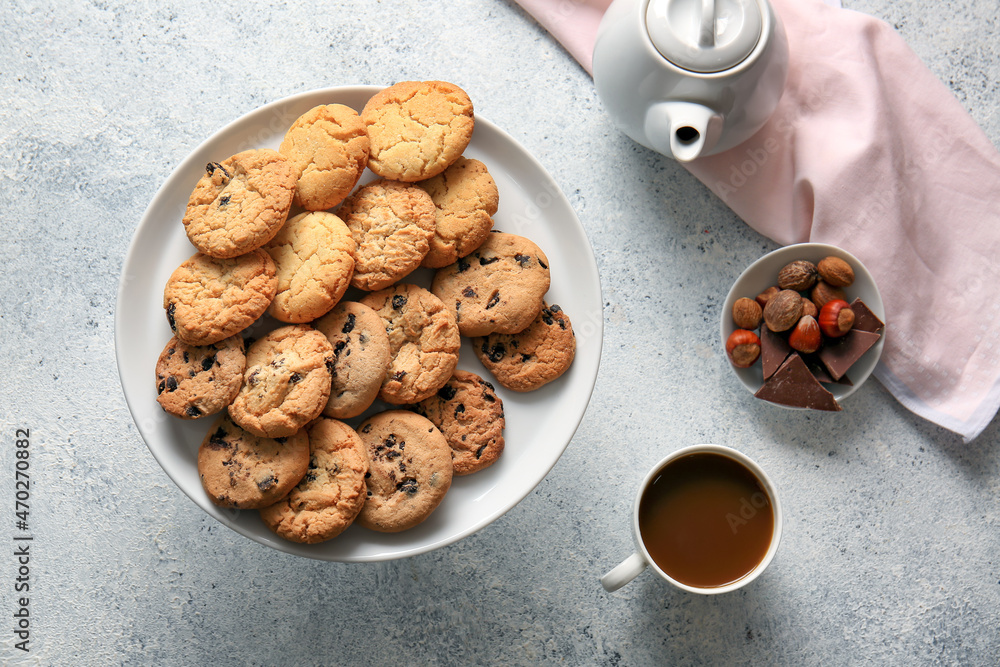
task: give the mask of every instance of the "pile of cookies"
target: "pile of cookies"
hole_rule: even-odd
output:
[[[186,420],[221,414],[199,447],[198,471],[209,498],[219,506],[258,510],[266,526],[285,539],[312,544],[335,537],[354,522],[376,531],[397,532],[419,524],[441,503],[455,475],[471,474],[493,464],[503,451],[504,410],[493,385],[477,374],[457,369],[462,335],[471,338],[478,359],[502,386],[517,392],[534,390],[564,374],[574,358],[575,340],[569,319],[558,306],[544,301],[550,282],[548,258],[530,239],[492,229],[499,202],[498,188],[483,162],[463,156],[474,129],[473,105],[462,88],[442,81],[400,82],[374,95],[361,112],[336,103],[313,108],[294,121],[277,150],[249,150],[210,164],[192,191],[182,224],[197,252],[172,273],[164,290],[163,305],[173,334],[156,363],[157,400],[166,412]],[[421,267],[435,271],[428,289],[407,278]],[[250,325],[280,323],[260,339],[244,338]],[[366,167],[379,178],[358,187]]]

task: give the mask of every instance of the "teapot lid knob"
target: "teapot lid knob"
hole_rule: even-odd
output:
[[[649,0],[645,18],[646,28],[652,43],[662,56],[677,66],[695,72],[707,73],[723,71],[736,66],[751,54],[761,38],[763,19],[761,7],[756,0]]]

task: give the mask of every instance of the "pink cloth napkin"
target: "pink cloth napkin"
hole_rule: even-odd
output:
[[[1000,153],[959,103],[888,24],[869,16],[812,0],[770,0],[789,34],[790,66],[785,92],[772,118],[756,136],[729,151],[684,165],[755,230],[782,244],[810,241],[834,244],[855,254],[875,277],[885,304],[887,324],[885,347],[875,375],[900,402],[916,414],[972,440],[991,422],[1000,406],[1000,250]],[[600,17],[611,0],[517,0],[590,71],[591,53]]]

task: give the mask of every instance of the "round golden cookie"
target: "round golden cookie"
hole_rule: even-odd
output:
[[[214,162],[206,164],[206,173],[197,183],[191,195],[182,221],[189,240],[200,251],[212,257],[230,258],[242,255],[262,246],[274,236],[285,222],[292,203],[297,176],[291,162],[284,156],[271,149],[242,151],[220,163]]]
[[[265,313],[276,292],[277,282],[274,262],[266,252],[258,249],[236,258],[218,260],[198,252],[183,263],[172,273],[164,289],[163,304],[170,327],[180,340],[190,345],[207,345],[222,340],[242,331]]]
[[[505,423],[503,404],[492,385],[474,373],[457,369],[451,379],[433,395],[414,406],[416,412],[426,417],[440,429],[452,450],[454,475],[472,474],[491,465],[500,457],[505,445],[503,434]]]
[[[157,401],[166,412],[184,419],[195,419],[215,414],[226,408],[236,396],[241,386],[246,362],[243,339],[239,334],[205,346],[191,346],[173,336],[159,356],[156,366]]]
[[[441,173],[461,155],[471,139],[474,127],[473,105],[467,94],[455,84],[441,81],[407,81],[398,83],[375,94],[367,103],[361,113],[370,141],[370,152],[368,167],[379,176],[399,181],[412,182],[428,179]]]
[[[575,355],[575,338],[569,318],[557,305],[546,306],[526,330],[516,334],[495,334],[473,339],[473,348],[478,358],[500,384],[509,389],[520,392],[532,391],[561,376],[571,365]]]
[[[408,404],[418,402],[430,396],[446,383],[456,368],[460,346],[460,335],[453,313],[434,295],[417,285],[402,283],[366,296],[360,302],[376,311],[384,323],[389,340],[391,361],[379,393],[381,400],[393,404]]]
[[[238,425],[253,434],[272,438],[291,435],[320,414],[328,399],[331,385],[331,369],[334,356],[332,347],[325,336],[308,325],[289,325],[277,329],[252,344],[247,353],[247,362],[242,389],[229,407],[229,414]]]
[[[486,335],[490,333],[515,333],[524,329],[536,318],[542,307],[544,296],[551,284],[547,258],[538,246],[529,239],[516,235],[493,231],[477,250],[453,264],[437,270],[432,282],[431,291],[454,310],[461,334],[470,337]]]
[[[316,106],[295,120],[282,141],[278,151],[292,162],[297,179],[294,203],[309,211],[319,211],[332,208],[345,199],[357,183],[365,169],[369,152],[369,141],[364,124],[355,109],[339,104]]]
[[[259,437],[247,432],[232,421],[228,415],[223,414],[210,429],[199,448],[197,466],[202,484],[211,501],[218,506],[246,509],[262,508],[272,505],[287,494],[305,476],[309,462],[309,439],[305,431],[287,437],[271,438]]]
[[[356,520],[361,525],[375,531],[392,533],[412,528],[425,520],[438,506],[451,486],[453,475],[451,450],[442,433],[427,419],[417,414],[402,410],[391,410],[374,415],[360,424],[357,431],[366,447],[370,463],[367,484],[366,501]]]
[[[326,336],[333,347],[335,360],[332,371],[332,386],[329,399],[323,410],[323,415],[340,419],[350,418],[359,415],[372,405],[377,397],[391,360],[389,341],[382,318],[370,307],[357,302],[345,301],[340,303],[329,313],[314,323],[315,328]]]
[[[278,283],[277,292],[268,310],[269,314],[282,322],[295,323],[309,322],[325,314],[339,302],[350,283],[354,265],[355,243],[348,228],[338,216],[327,212],[306,212],[289,219],[275,237],[263,247],[275,262]]]
[[[350,230],[356,244],[354,272],[351,283],[355,287],[369,291],[382,289],[398,281],[419,267],[429,249],[430,239],[434,236],[435,208],[430,196],[416,185],[381,179],[364,186],[346,200],[338,212]]]
[[[440,268],[450,264],[474,251],[486,240],[493,225],[492,217],[498,210],[499,198],[497,185],[484,164],[477,160],[461,157],[440,175],[419,183],[420,187],[429,193],[436,208],[435,234],[430,243],[430,248],[422,263],[423,267]]]
[[[307,429],[310,454],[308,468],[303,478],[285,497],[273,505],[259,509],[265,525],[282,538],[299,543],[318,543],[335,537],[344,531],[355,519],[366,501],[366,486],[365,479],[369,466],[367,450],[360,437],[350,426],[332,419],[320,418]]]

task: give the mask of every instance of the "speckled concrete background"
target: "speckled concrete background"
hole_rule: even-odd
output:
[[[334,3],[139,2],[13,2],[0,6],[0,165],[0,209],[5,227],[0,314],[0,452],[0,617],[0,661],[30,664],[566,664],[570,665],[911,663],[996,664],[1000,661],[1000,544],[998,423],[970,444],[909,414],[872,380],[832,417],[787,412],[753,401],[731,376],[716,344],[720,303],[738,271],[774,245],[748,229],[679,166],[632,143],[610,126],[586,74],[510,0],[351,0]],[[121,395],[114,354],[113,319],[119,272],[130,238],[150,198],[179,162],[215,129],[264,103],[314,87],[430,78],[453,80],[469,91],[478,112],[507,130],[544,164],[572,202],[595,248],[604,290],[606,337],[598,385],[581,428],[553,472],[521,504],[481,532],[440,551],[396,562],[356,566],[303,560],[265,549],[210,520],[165,477],[138,436]],[[787,515],[785,539],[773,566],[747,590],[714,598],[682,594],[646,574],[614,595],[603,592],[597,578],[630,552],[628,508],[641,472],[670,450],[700,441],[734,444],[761,462],[781,487]],[[848,5],[892,22],[1000,145],[1000,52],[994,0],[852,0]],[[16,428],[31,428],[31,654],[15,650],[14,441]]]

